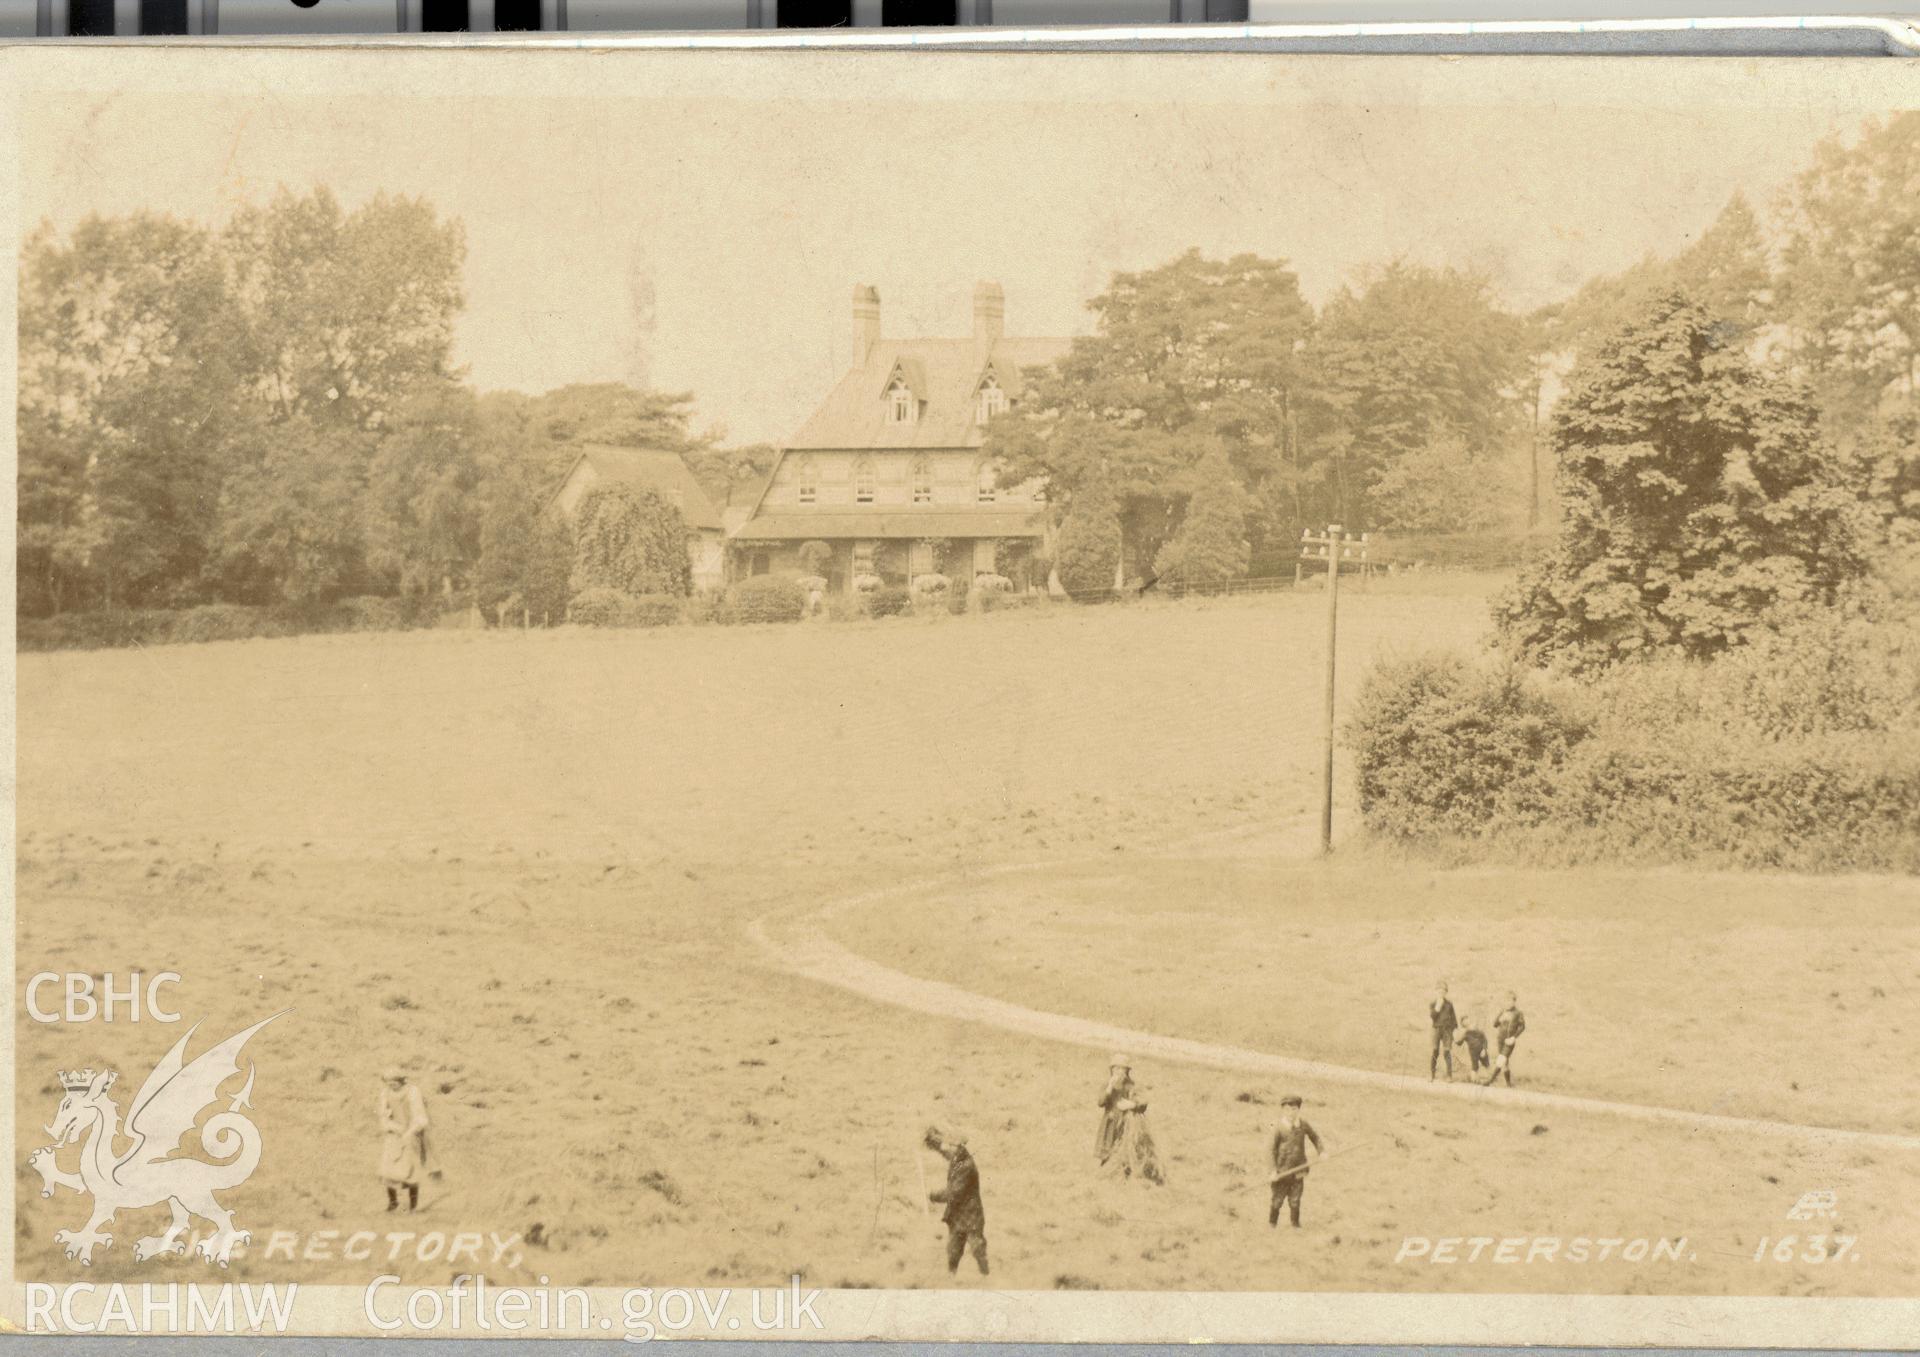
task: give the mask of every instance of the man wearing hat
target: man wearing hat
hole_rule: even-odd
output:
[[[923,1143],[949,1161],[946,1187],[928,1192],[929,1200],[946,1206],[942,1219],[948,1228],[947,1258],[950,1275],[956,1275],[961,1260],[970,1245],[981,1275],[988,1275],[987,1243],[984,1231],[984,1213],[977,1165],[969,1153],[964,1134],[928,1127]]]
[[[399,1189],[406,1188],[409,1212],[417,1210],[421,1177],[430,1170],[427,1132],[429,1124],[421,1092],[410,1080],[405,1071],[397,1067],[390,1067],[381,1074],[384,1082],[379,1101],[379,1113],[382,1136],[381,1176],[386,1187],[387,1211],[397,1210]]]
[[[1281,1100],[1280,1120],[1271,1141],[1270,1152],[1273,1170],[1270,1182],[1272,1194],[1269,1221],[1270,1227],[1277,1227],[1282,1204],[1288,1205],[1292,1225],[1298,1229],[1308,1160],[1305,1147],[1310,1140],[1317,1158],[1325,1154],[1324,1147],[1316,1132],[1300,1115],[1302,1100],[1298,1095],[1289,1095]]]

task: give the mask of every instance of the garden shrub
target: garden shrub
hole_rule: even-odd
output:
[[[1074,598],[1104,595],[1114,588],[1115,573],[1120,561],[1121,531],[1116,505],[1110,490],[1098,481],[1076,490],[1074,500],[1061,524],[1054,546],[1054,564],[1062,587]]]
[[[337,607],[344,619],[346,630],[360,632],[402,630],[409,624],[401,606],[391,598],[370,595],[352,597],[341,600]]]
[[[968,611],[971,595],[970,591],[955,588],[944,595],[946,611],[953,615],[963,615]]]
[[[289,634],[264,610],[240,605],[215,603],[196,606],[172,614],[163,634],[166,642],[187,644]]]
[[[1551,772],[1589,729],[1568,701],[1544,693],[1545,680],[1514,668],[1489,669],[1449,654],[1431,654],[1379,665],[1366,677],[1346,736],[1355,753],[1361,806],[1368,825],[1395,837],[1415,839],[1445,834],[1482,834],[1502,812],[1529,820],[1545,813]]]
[[[1404,840],[1496,842],[1529,862],[1661,861],[1792,870],[1920,870],[1920,657],[1911,628],[1831,617],[1802,619],[1706,662],[1675,657],[1605,672],[1583,687],[1542,673],[1490,667],[1444,654],[1379,666],[1367,679],[1346,733],[1357,754],[1362,812],[1370,829]]]
[[[868,595],[868,605],[871,615],[877,618],[895,616],[908,612],[912,607],[912,596],[906,588],[898,586],[884,586]]]
[[[826,541],[810,540],[803,543],[797,553],[805,575],[811,576],[823,576],[832,558],[832,548]]]
[[[870,616],[867,596],[859,595],[831,594],[824,599],[823,612],[828,620],[837,622],[862,620]]]
[[[1010,593],[1013,587],[1010,579],[1003,575],[984,573],[976,576],[973,582],[973,590],[982,593]]]
[[[911,591],[915,596],[936,595],[944,595],[949,591],[950,582],[945,575],[934,573],[915,575],[911,582]]]
[[[655,627],[675,624],[681,621],[687,601],[677,596],[662,594],[643,594],[633,598],[628,602],[626,625],[641,627]]]
[[[853,587],[856,593],[864,595],[871,594],[885,587],[885,582],[878,574],[862,573],[853,577]]]
[[[1920,738],[1908,731],[1894,737],[1840,734],[1772,741],[1744,738],[1724,730],[1696,727],[1654,735],[1622,731],[1580,747],[1555,774],[1556,814],[1546,837],[1561,860],[1683,861],[1701,864],[1809,871],[1920,870]]]
[[[571,581],[577,595],[596,589],[613,589],[629,594],[668,593],[683,597],[691,592],[691,567],[687,552],[689,529],[679,508],[653,489],[615,481],[595,485],[581,499],[573,514],[574,550]]]
[[[710,589],[695,593],[685,600],[683,614],[687,622],[695,625],[710,624],[719,621],[725,608],[725,594],[722,590]]]
[[[576,594],[570,602],[568,616],[570,621],[578,625],[600,627],[616,627],[628,625],[634,600],[632,596],[620,590],[599,587],[588,589]]]
[[[798,621],[805,614],[808,596],[793,577],[766,575],[742,580],[729,591],[723,618],[729,623],[742,624]]]

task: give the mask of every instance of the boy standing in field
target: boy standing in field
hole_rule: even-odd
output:
[[[1495,1021],[1496,1052],[1493,1066],[1485,1082],[1490,1086],[1498,1076],[1504,1076],[1507,1086],[1511,1087],[1511,1057],[1518,1039],[1526,1027],[1524,1016],[1517,1006],[1517,996],[1509,992],[1506,1005]]]
[[[1470,1077],[1477,1076],[1481,1069],[1491,1067],[1486,1035],[1478,1021],[1470,1016],[1463,1016],[1460,1021],[1460,1028],[1457,1042],[1466,1046],[1470,1061]]]
[[[1457,1024],[1455,1011],[1448,997],[1448,985],[1444,980],[1439,983],[1435,997],[1430,1001],[1429,1008],[1431,1028],[1430,1055],[1430,1081],[1436,1078],[1440,1060],[1444,1056],[1449,1081],[1453,1078],[1452,1048]]]
[[[1277,1227],[1282,1204],[1288,1205],[1292,1227],[1298,1228],[1308,1162],[1305,1146],[1311,1140],[1316,1158],[1325,1155],[1324,1147],[1316,1132],[1300,1115],[1302,1100],[1297,1094],[1282,1098],[1280,1118],[1270,1145],[1270,1155],[1273,1171],[1271,1178],[1270,1227]]]
[[[942,1218],[948,1229],[947,1258],[950,1275],[956,1275],[961,1259],[970,1246],[981,1275],[988,1275],[987,1243],[984,1232],[984,1216],[978,1169],[967,1148],[964,1134],[943,1133],[938,1127],[929,1127],[923,1142],[949,1162],[946,1187],[928,1193],[929,1200],[947,1205]]]

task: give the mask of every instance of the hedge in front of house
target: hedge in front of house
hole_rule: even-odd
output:
[[[896,586],[883,586],[867,595],[869,612],[875,618],[901,615],[910,611],[913,605],[913,597],[907,588]]]
[[[568,610],[568,620],[578,625],[597,627],[617,627],[627,625],[634,600],[632,595],[620,590],[603,587],[584,589],[572,597]]]
[[[669,594],[643,594],[633,597],[629,602],[626,625],[647,628],[676,624],[684,619],[688,600]]]
[[[721,615],[724,621],[737,624],[785,622],[797,622],[803,617],[807,604],[807,595],[794,578],[764,574],[741,581],[728,590],[726,605]]]
[[[153,646],[352,632],[402,630],[421,623],[403,601],[379,597],[355,597],[328,604],[260,607],[223,603],[204,604],[180,609],[124,609],[66,613],[51,618],[21,619],[17,629],[17,648],[25,652]]]

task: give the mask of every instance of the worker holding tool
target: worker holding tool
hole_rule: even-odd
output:
[[[1311,1140],[1316,1160],[1326,1154],[1322,1140],[1301,1115],[1302,1099],[1295,1094],[1282,1098],[1280,1117],[1270,1145],[1270,1155],[1273,1171],[1270,1180],[1272,1194],[1269,1219],[1270,1227],[1277,1227],[1282,1204],[1288,1206],[1292,1227],[1299,1228],[1305,1177],[1310,1168],[1305,1145]]]
[[[950,1275],[956,1274],[962,1258],[970,1248],[982,1276],[988,1273],[987,1245],[978,1169],[967,1147],[967,1137],[960,1133],[929,1126],[922,1142],[949,1162],[946,1186],[926,1194],[932,1202],[946,1204],[942,1220],[948,1226],[947,1259]]]

